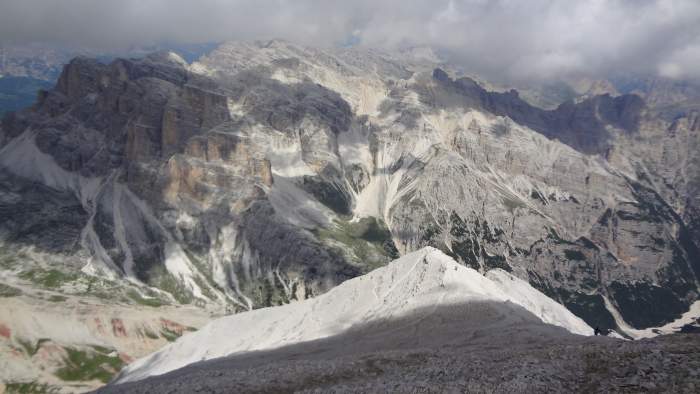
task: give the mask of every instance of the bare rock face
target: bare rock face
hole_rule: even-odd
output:
[[[483,271],[499,267],[527,280],[594,326],[612,328],[626,324],[639,328],[658,326],[677,318],[698,297],[700,216],[699,120],[697,111],[682,109],[675,118],[636,95],[594,95],[547,110],[528,105],[516,91],[490,92],[470,78],[455,78],[430,61],[409,56],[348,49],[323,51],[278,41],[262,43],[227,43],[191,66],[168,53],[104,64],[79,57],[66,66],[54,90],[43,93],[33,107],[5,117],[2,124],[0,162],[12,188],[0,196],[3,219],[27,211],[28,183],[40,184],[55,206],[81,213],[70,218],[45,208],[46,219],[74,229],[72,237],[55,237],[42,251],[69,254],[90,274],[132,279],[171,296],[176,302],[224,306],[235,311],[282,303],[324,292],[337,284],[426,245],[438,247],[462,263]],[[0,232],[2,243],[14,249],[34,240],[7,225]]]
[[[631,94],[613,97],[608,94],[593,96],[575,104],[572,100],[559,105],[556,109],[547,111],[533,106],[521,99],[517,91],[513,90],[504,93],[488,92],[469,77],[452,81],[442,69],[434,69],[433,78],[439,82],[438,87],[445,90],[449,97],[457,98],[457,103],[462,106],[483,110],[499,116],[505,116],[550,138],[555,138],[581,152],[604,154],[610,149],[612,136],[606,127],[612,127],[630,133],[634,132],[639,128],[640,116],[645,103],[639,96]],[[439,99],[445,95],[437,94],[433,91],[423,91],[425,101],[438,105],[450,106],[455,104],[454,99],[443,102]]]

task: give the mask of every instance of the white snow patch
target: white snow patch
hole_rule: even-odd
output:
[[[128,366],[116,381],[120,383],[138,380],[154,375],[159,375],[195,362],[251,351],[277,348],[283,346],[337,335],[353,327],[371,322],[406,317],[419,310],[472,302],[508,302],[520,305],[542,320],[562,327],[574,333],[592,335],[592,329],[570,312],[524,282],[516,279],[504,272],[495,272],[488,278],[474,270],[460,265],[437,249],[427,247],[403,257],[366,275],[349,280],[316,298],[281,306],[255,310],[215,320],[197,332],[184,336],[174,343],[151,355],[136,361]]]

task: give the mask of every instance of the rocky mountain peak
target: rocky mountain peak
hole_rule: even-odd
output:
[[[674,120],[675,127],[637,95],[598,95],[547,110],[528,104],[516,90],[490,91],[470,78],[450,78],[448,67],[395,54],[357,48],[328,50],[276,42],[266,45],[228,42],[191,66],[164,52],[141,59],[119,59],[107,64],[78,57],[65,67],[55,88],[43,93],[34,106],[4,118],[0,154],[2,176],[13,181],[2,185],[0,239],[15,254],[34,241],[22,227],[59,223],[66,237],[55,236],[30,264],[41,265],[58,252],[75,269],[120,280],[127,289],[135,283],[158,300],[239,311],[302,300],[323,293],[341,283],[426,246],[438,248],[459,263],[480,272],[500,269],[528,282],[594,326],[647,328],[668,323],[685,311],[698,296],[697,215],[696,122],[685,116]],[[29,209],[40,200],[37,193],[51,195],[55,210]]]
[[[610,148],[611,134],[607,127],[615,128],[627,133],[633,133],[638,130],[641,116],[645,108],[644,99],[634,94],[629,94],[613,97],[607,93],[589,98],[578,103],[567,101],[553,110],[544,110],[533,106],[522,99],[515,89],[504,92],[489,92],[471,78],[460,78],[453,81],[442,69],[434,69],[433,78],[441,83],[443,87],[459,96],[463,105],[507,117],[550,138],[554,138],[576,149],[588,154],[594,153],[605,154]]]

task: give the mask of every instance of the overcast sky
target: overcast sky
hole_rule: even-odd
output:
[[[391,48],[413,45],[427,45],[448,51],[463,63],[477,71],[513,78],[548,78],[575,75],[600,75],[621,72],[648,72],[676,78],[700,78],[700,0],[425,0],[78,0],[0,0],[0,43],[46,42],[72,46],[111,48],[164,42],[201,42],[279,38],[320,46],[342,45],[352,42],[362,46]]]

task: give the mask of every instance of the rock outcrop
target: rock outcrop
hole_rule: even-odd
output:
[[[244,310],[309,297],[426,245],[440,248],[461,263],[484,272],[497,267],[512,272],[563,304],[591,325],[612,328],[628,324],[638,328],[659,326],[675,319],[697,299],[700,270],[700,179],[697,112],[680,106],[675,118],[636,94],[591,96],[547,110],[528,105],[516,91],[489,92],[472,79],[451,77],[448,67],[410,56],[349,49],[322,51],[273,40],[265,43],[227,43],[190,66],[172,53],[103,64],[79,57],[66,66],[55,88],[42,93],[34,107],[6,116],[2,122],[0,161],[9,184],[0,196],[4,224],[30,218],[37,227],[2,226],[2,246],[18,252],[29,246],[47,255],[60,254],[87,273],[131,280],[141,286],[159,289],[153,296],[175,302],[226,306],[231,310]],[[40,214],[27,208],[39,192],[51,202]],[[45,230],[50,222],[70,230],[58,235]]]

